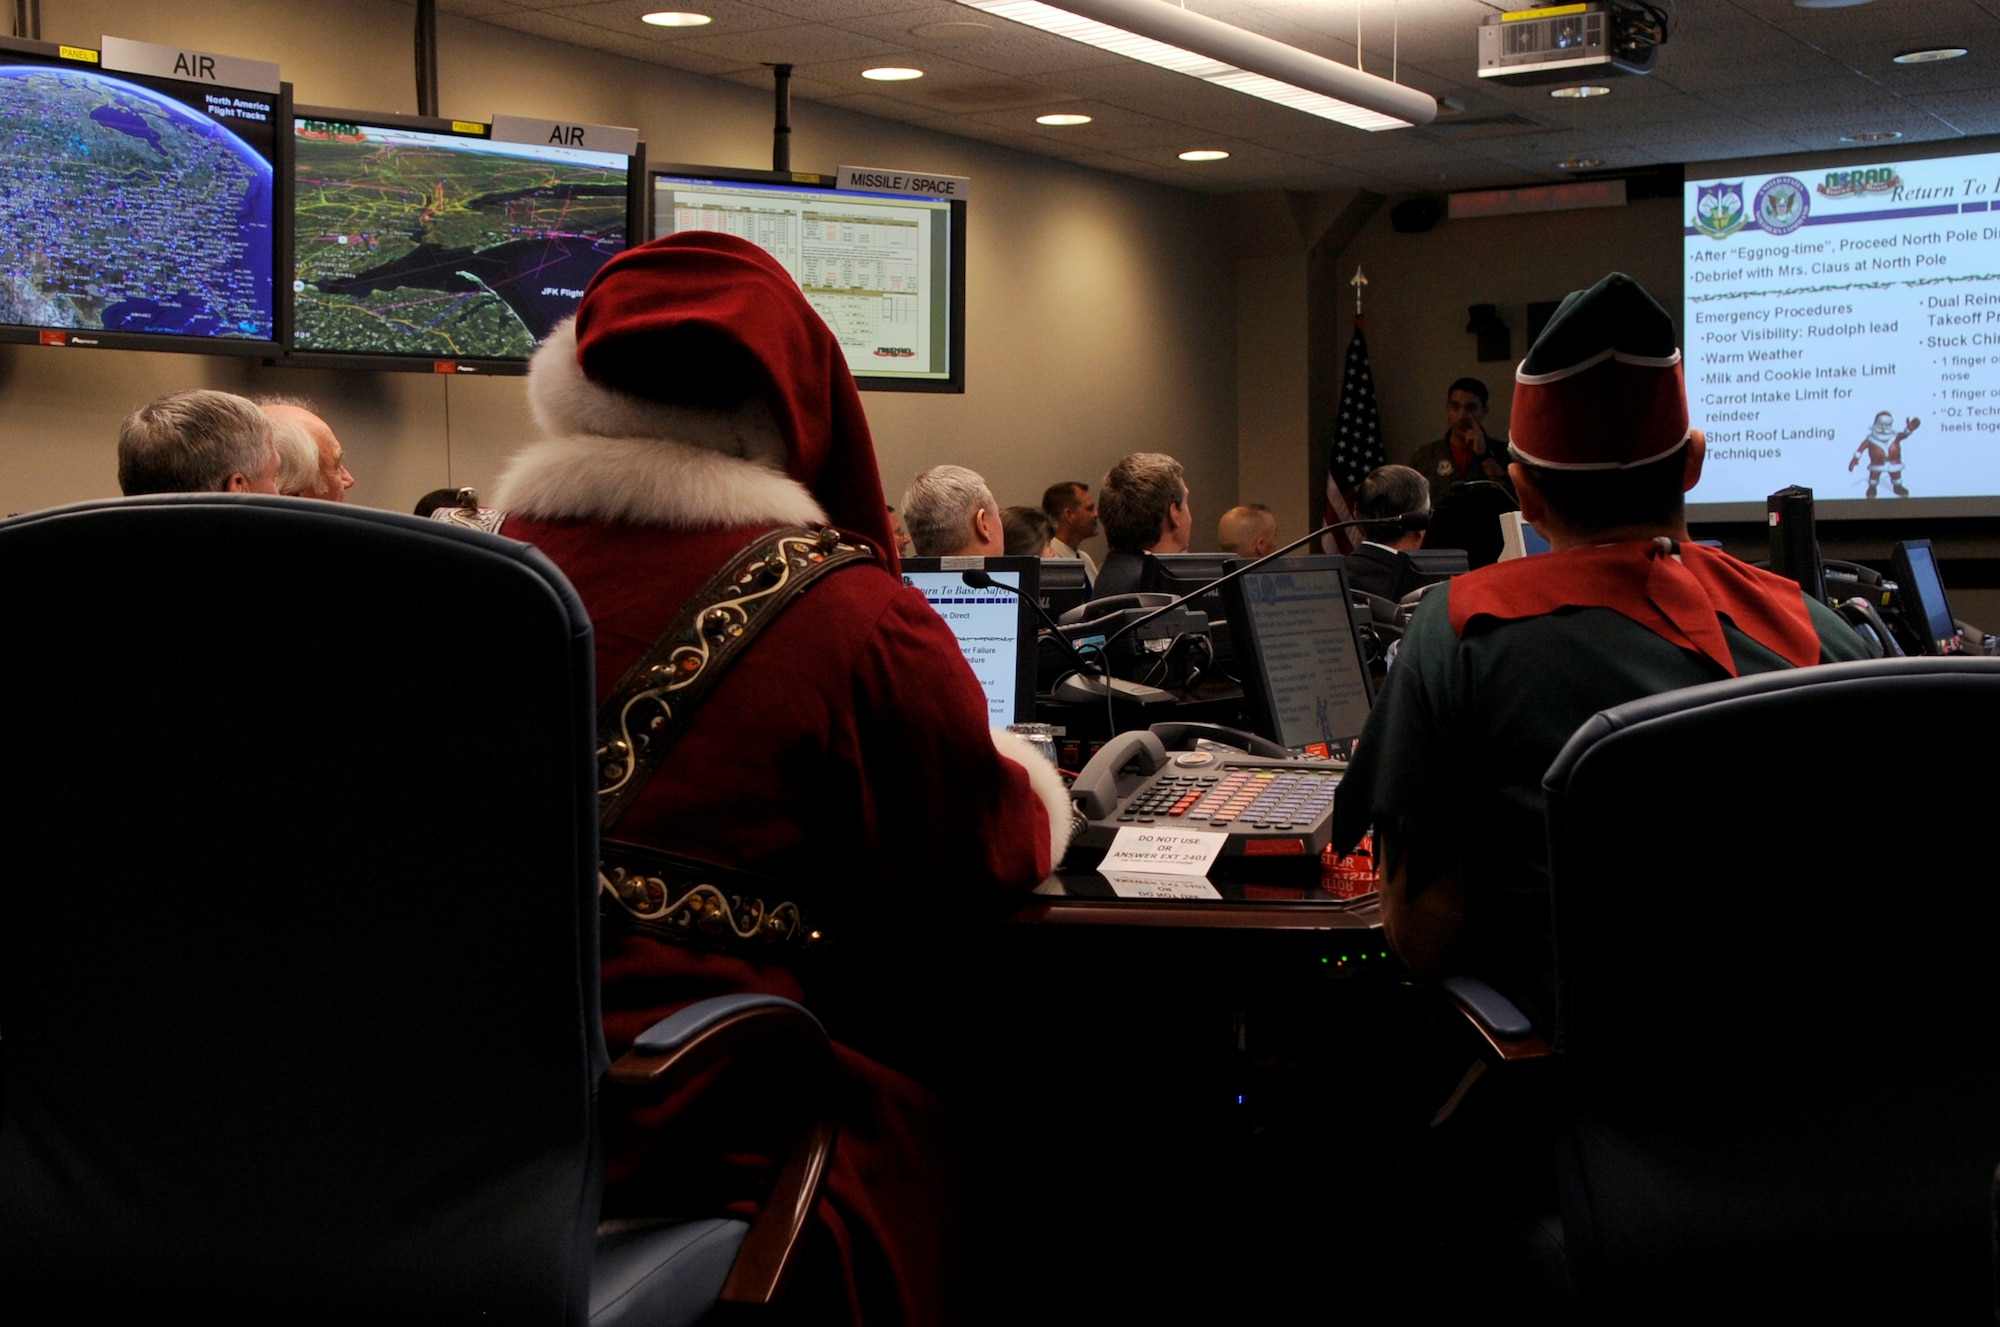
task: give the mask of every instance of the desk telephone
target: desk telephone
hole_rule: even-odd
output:
[[[1087,822],[1073,841],[1072,862],[1083,848],[1100,857],[1125,826],[1149,825],[1228,834],[1220,859],[1297,857],[1315,861],[1330,841],[1333,798],[1344,767],[1322,760],[1301,759],[1264,738],[1216,725],[1193,723],[1162,723],[1114,737],[1090,760],[1071,787],[1072,799]]]

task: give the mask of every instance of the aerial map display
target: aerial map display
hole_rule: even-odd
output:
[[[0,63],[0,215],[0,323],[37,327],[266,340],[273,339],[273,102],[268,96],[187,85],[185,101],[134,81],[64,64]]]
[[[295,123],[295,256],[293,350],[300,352],[410,356],[437,359],[525,359],[557,323],[574,312],[586,284],[604,262],[626,247],[629,157],[580,149],[495,142],[457,135],[302,118]]]

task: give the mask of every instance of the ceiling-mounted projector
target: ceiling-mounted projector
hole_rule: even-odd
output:
[[[1658,46],[1666,39],[1665,15],[1650,4],[1577,3],[1514,11],[1485,17],[1479,31],[1479,76],[1510,85],[1530,86],[1575,81],[1579,78],[1650,74],[1657,63]]]

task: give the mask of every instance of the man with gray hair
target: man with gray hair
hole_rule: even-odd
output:
[[[255,402],[270,419],[280,458],[279,492],[284,495],[315,498],[344,503],[346,491],[355,481],[344,465],[344,450],[337,436],[311,403],[295,398],[265,395]]]
[[[956,465],[937,465],[915,476],[903,497],[901,513],[918,557],[973,556],[1000,556],[1005,554],[1005,538],[999,505],[982,477],[972,470]]]
[[[1401,518],[1410,513],[1427,513],[1431,510],[1432,486],[1423,473],[1405,465],[1388,465],[1376,468],[1364,480],[1356,492],[1356,515],[1369,522],[1362,527],[1364,540],[1347,560],[1349,588],[1390,599],[1399,599],[1424,582],[1405,552],[1423,546],[1425,532],[1403,528]]]
[[[175,492],[244,492],[277,494],[278,456],[269,419],[250,401],[238,395],[206,389],[192,389],[168,394],[131,413],[122,424],[118,445],[118,480],[125,496]]]

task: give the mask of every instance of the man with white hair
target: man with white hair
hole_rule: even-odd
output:
[[[972,470],[956,465],[937,465],[918,474],[904,493],[901,513],[918,557],[973,556],[1000,556],[1005,554],[1005,537],[999,505],[982,477]]]
[[[271,396],[258,398],[257,404],[271,421],[280,459],[279,492],[284,495],[316,498],[341,503],[355,481],[344,465],[344,448],[328,424],[309,403],[292,398]]]
[[[165,395],[133,412],[122,422],[118,446],[118,480],[125,496],[178,492],[246,492],[278,494],[279,458],[273,442],[271,423],[250,400],[233,394],[206,389],[191,389]]]

